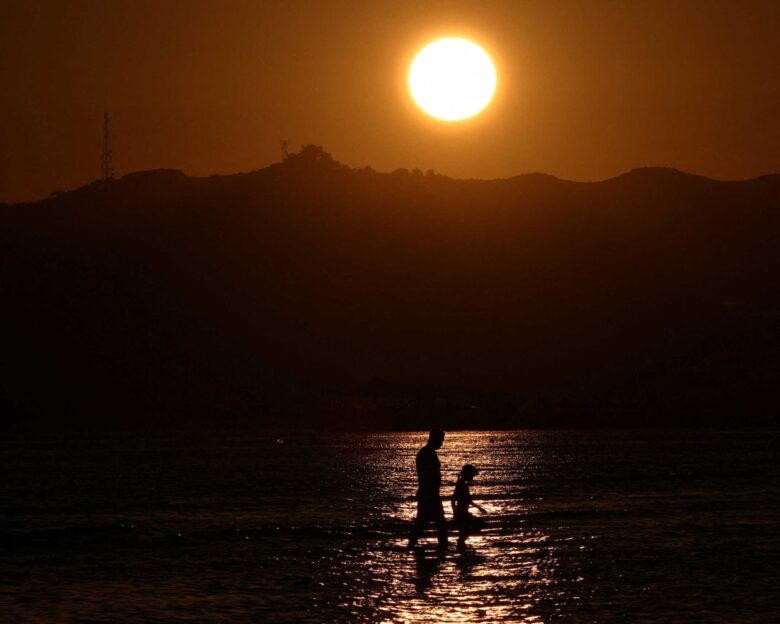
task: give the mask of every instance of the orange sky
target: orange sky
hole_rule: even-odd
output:
[[[280,159],[279,139],[289,139],[293,148],[306,143],[321,144],[343,163],[386,170],[404,167],[430,168],[457,177],[503,177],[536,170],[576,180],[603,179],[642,165],[666,165],[717,178],[746,178],[780,170],[780,2],[724,0],[435,2],[200,0],[12,0],[4,2],[0,33],[0,202],[32,199],[87,183],[99,174],[102,109],[113,113],[114,162],[119,175],[138,169],[173,167],[194,175],[248,171]],[[449,35],[471,37],[493,55],[500,78],[495,101],[479,117],[453,125],[435,121],[414,108],[405,87],[407,66],[417,49],[434,38]]]

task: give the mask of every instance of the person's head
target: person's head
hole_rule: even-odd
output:
[[[443,444],[444,439],[445,435],[441,429],[434,429],[430,431],[428,441],[428,445],[435,449],[439,449]]]
[[[474,466],[470,464],[465,464],[461,470],[459,480],[467,482],[471,482],[475,476],[477,476],[479,473],[478,469]]]

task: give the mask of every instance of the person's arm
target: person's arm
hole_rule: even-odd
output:
[[[435,476],[434,472],[436,467],[432,465],[431,459],[427,453],[421,451],[417,457],[417,468],[420,487],[426,490],[430,489],[434,482]]]
[[[487,513],[484,508],[475,502],[474,501],[469,491],[467,503],[467,506],[472,506],[477,508],[480,512],[484,514]]]

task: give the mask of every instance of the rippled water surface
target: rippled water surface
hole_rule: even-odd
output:
[[[414,510],[414,453],[425,441],[425,434],[283,434],[244,436],[129,435],[3,439],[0,448],[0,621],[105,621],[424,622],[771,622],[779,616],[780,492],[777,432],[707,432],[653,431],[547,432],[451,432],[440,452],[446,495],[451,494],[458,469],[467,461],[482,469],[471,491],[488,512],[486,531],[470,539],[470,550],[439,555],[431,548],[414,553],[403,549]],[[436,541],[432,531],[422,540],[432,547]]]

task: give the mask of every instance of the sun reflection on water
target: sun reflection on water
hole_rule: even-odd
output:
[[[483,433],[449,434],[440,453],[443,479],[442,495],[448,520],[451,516],[448,497],[452,494],[457,474],[464,463],[475,464],[481,470],[472,487],[472,495],[487,511],[485,529],[480,533],[469,537],[467,550],[459,552],[455,547],[454,527],[450,527],[450,549],[444,554],[435,549],[435,534],[432,525],[421,540],[421,548],[411,552],[406,549],[407,533],[415,514],[415,490],[414,453],[425,441],[419,434],[410,434],[403,439],[403,444],[385,453],[379,466],[374,461],[365,468],[374,473],[377,488],[395,487],[398,497],[388,492],[377,522],[389,528],[387,538],[373,541],[352,562],[351,577],[360,580],[344,591],[342,604],[360,619],[385,622],[541,622],[540,603],[548,600],[554,591],[559,541],[549,534],[527,525],[523,516],[533,501],[524,495],[522,471],[533,468],[533,451],[524,454],[515,443],[511,448],[497,444],[494,438]]]
[[[11,621],[59,621],[66,612],[76,621],[111,621],[121,612],[123,622],[228,620],[308,624],[323,622],[595,622],[614,621],[691,622],[763,622],[778,602],[777,565],[778,437],[768,432],[651,431],[516,431],[448,434],[441,452],[445,497],[452,493],[458,471],[466,461],[482,469],[471,492],[488,511],[485,531],[470,538],[467,552],[456,551],[454,530],[450,535],[451,550],[438,558],[432,531],[422,539],[423,550],[413,553],[404,548],[415,509],[414,456],[427,434],[286,432],[283,445],[271,437],[172,442],[166,438],[106,437],[62,446],[62,440],[37,439],[17,448],[15,440],[1,447],[5,456],[0,541],[1,612]]]

